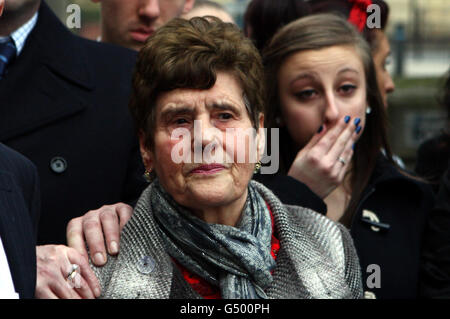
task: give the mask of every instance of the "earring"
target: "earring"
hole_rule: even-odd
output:
[[[366,114],[370,114],[372,111],[371,107],[369,106],[367,106],[366,110]]]
[[[147,182],[151,183],[152,182],[152,178],[151,173],[152,169],[147,170],[147,168],[144,173],[144,175],[143,175]]]
[[[281,125],[281,121],[280,117],[276,117],[275,120],[276,125],[279,126]]]
[[[256,173],[260,170],[261,166],[261,161],[258,161],[255,165],[254,173]]]

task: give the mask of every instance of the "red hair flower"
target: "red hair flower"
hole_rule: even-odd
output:
[[[357,29],[361,32],[363,31],[366,24],[367,14],[367,7],[371,5],[373,1],[369,0],[349,0],[350,3],[353,3],[353,6],[350,12],[349,16],[348,21],[357,27]]]

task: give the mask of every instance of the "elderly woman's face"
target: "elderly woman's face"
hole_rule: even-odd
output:
[[[278,83],[280,104],[283,121],[293,140],[298,148],[303,148],[323,124],[324,130],[328,130],[335,125],[341,119],[348,115],[354,118],[358,117],[362,120],[360,125],[364,128],[365,120],[365,111],[367,106],[365,74],[363,64],[357,52],[353,48],[344,46],[335,46],[328,48],[312,51],[304,51],[292,54],[282,64],[278,73]]]
[[[178,89],[162,94],[157,98],[153,150],[144,149],[141,139],[141,147],[146,168],[153,168],[161,184],[177,203],[194,210],[228,205],[240,200],[245,201],[248,183],[252,176],[255,164],[263,150],[263,134],[244,138],[240,133],[245,130],[251,131],[253,127],[244,103],[242,88],[234,76],[224,72],[218,72],[215,85],[208,90]],[[249,143],[252,139],[255,143],[254,154],[249,149]],[[259,118],[261,128],[263,123],[263,115]],[[190,136],[182,135],[188,132]]]

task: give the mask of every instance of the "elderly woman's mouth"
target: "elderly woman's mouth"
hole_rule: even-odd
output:
[[[207,175],[214,174],[223,170],[227,167],[223,166],[225,165],[214,163],[210,164],[203,164],[199,166],[196,167],[190,171],[190,174],[198,174]]]

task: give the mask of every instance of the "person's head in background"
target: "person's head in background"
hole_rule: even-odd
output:
[[[415,172],[420,176],[426,179],[431,185],[435,193],[438,193],[441,180],[450,166],[450,68],[444,77],[442,86],[439,91],[438,101],[446,115],[446,122],[442,130],[436,135],[426,140],[419,146],[416,159]]]
[[[217,17],[224,22],[235,23],[234,19],[232,17],[228,11],[220,4],[212,1],[206,0],[197,0],[194,5],[191,11],[187,13],[180,16],[185,19],[190,19],[194,17],[213,16]]]
[[[366,8],[369,2],[377,5],[380,9],[380,29],[369,29],[366,25],[362,26],[362,34],[370,45],[374,62],[378,85],[385,107],[387,107],[387,95],[393,92],[395,88],[393,81],[385,66],[389,63],[390,49],[389,43],[384,31],[388,21],[389,13],[389,8],[386,2],[382,0],[375,0],[371,1],[361,0],[354,1],[346,0],[316,0],[312,1],[298,0],[272,1],[273,0],[252,0],[248,6],[244,18],[244,31],[254,42],[260,52],[279,28],[299,18],[316,13],[336,13],[347,19],[352,15],[360,16],[365,14]]]
[[[253,0],[249,3],[244,16],[244,31],[245,35],[252,39],[255,45],[260,52],[262,52],[263,48],[280,28],[297,19],[311,14],[311,9],[305,0],[286,0],[282,1],[264,0]]]
[[[139,50],[144,44],[147,38],[157,29],[172,19],[190,11],[196,0],[92,0],[92,2],[101,2],[101,24],[102,28],[101,35],[102,42],[112,43],[135,50]]]
[[[0,20],[0,36],[7,36],[19,28],[29,20],[37,11],[40,5],[41,0],[0,0],[0,11],[4,11],[2,17]]]

